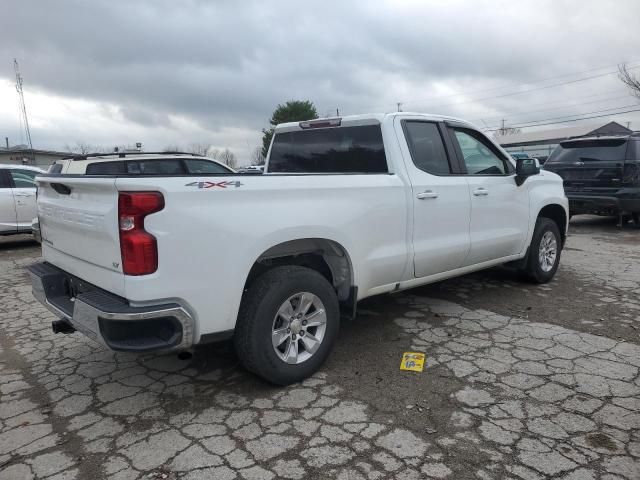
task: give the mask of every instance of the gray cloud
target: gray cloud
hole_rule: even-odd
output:
[[[624,94],[624,89],[613,75],[593,81],[498,99],[447,105],[460,99],[440,96],[527,83],[563,74],[640,59],[637,48],[640,35],[632,19],[640,17],[640,4],[634,0],[617,1],[615,7],[600,1],[464,2],[356,2],[158,1],[117,1],[109,0],[46,2],[30,0],[9,0],[0,21],[0,77],[12,78],[11,58],[19,57],[28,88],[59,96],[118,106],[122,120],[146,128],[154,142],[164,136],[153,129],[171,129],[173,116],[189,118],[222,142],[229,127],[254,133],[254,143],[276,104],[294,98],[312,99],[322,114],[340,109],[347,114],[373,110],[392,111],[399,100],[407,109],[426,110],[472,118],[492,117],[517,112],[549,101],[567,102],[597,93]],[[498,89],[469,97],[483,97],[509,90]],[[77,132],[66,132],[75,141]]]

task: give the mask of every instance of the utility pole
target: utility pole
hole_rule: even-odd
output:
[[[500,134],[504,136],[505,134],[505,119],[502,119],[502,125],[500,130]]]
[[[339,109],[340,108],[336,108],[336,116],[338,117],[340,116]]]
[[[23,82],[21,74],[19,70],[19,66],[17,61],[14,57],[14,68],[16,79],[16,91],[18,92],[20,105],[20,113],[24,126],[26,139],[30,152],[29,160],[33,163],[35,163],[35,159],[33,153],[33,148],[27,114],[23,91]]]
[[[402,102],[397,102],[397,110],[398,112],[402,112]]]

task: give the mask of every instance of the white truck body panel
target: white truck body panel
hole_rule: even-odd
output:
[[[263,176],[229,174],[224,176],[126,177],[40,176],[38,205],[45,261],[100,288],[126,299],[134,308],[171,302],[179,304],[194,320],[193,343],[198,343],[202,335],[233,330],[247,279],[254,263],[269,249],[292,240],[325,239],[339,245],[348,258],[351,274],[350,284],[357,287],[358,299],[389,291],[416,286],[525,257],[539,211],[546,205],[557,204],[569,212],[560,177],[544,170],[517,187],[513,175],[493,176],[435,176],[414,166],[400,122],[403,118],[443,122],[444,117],[402,113],[348,117],[342,120],[350,125],[380,122],[389,172],[384,174],[270,174],[268,162]],[[156,273],[134,277],[122,273],[118,225],[118,192],[156,191],[164,195],[165,208],[145,218],[145,230],[157,238],[159,264]],[[71,195],[60,194],[51,186],[59,182],[71,188]],[[299,124],[284,124],[276,132],[300,129]],[[473,195],[478,188],[488,190],[488,195]],[[432,191],[435,197],[417,198]]]

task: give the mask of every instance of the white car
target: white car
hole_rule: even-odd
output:
[[[49,168],[49,173],[85,175],[118,175],[122,174],[135,175],[169,175],[234,173],[233,169],[211,158],[188,153],[170,152],[153,153],[149,152],[122,152],[120,153],[101,153],[82,155],[76,155],[55,161]]]
[[[33,220],[36,216],[36,187],[35,176],[46,172],[38,167],[18,165],[6,165],[0,164],[0,235],[8,235],[22,233],[31,233]]]
[[[311,375],[327,357],[338,333],[341,316],[355,316],[357,301],[371,296],[406,289],[506,263],[520,270],[536,283],[549,282],[556,272],[567,232],[568,206],[560,176],[540,169],[535,159],[514,160],[502,149],[468,122],[446,117],[401,112],[390,114],[372,114],[283,124],[276,127],[264,175],[202,174],[153,176],[127,175],[97,176],[47,175],[38,177],[38,203],[44,262],[30,267],[34,296],[62,318],[52,326],[59,332],[79,331],[114,350],[133,352],[185,350],[200,344],[232,337],[243,366],[275,384],[290,384]]]

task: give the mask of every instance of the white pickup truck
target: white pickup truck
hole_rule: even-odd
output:
[[[276,128],[264,175],[213,174],[153,175],[42,175],[38,177],[38,207],[44,262],[30,267],[34,295],[62,319],[53,323],[54,331],[68,333],[77,330],[113,350],[136,352],[189,350],[195,345],[233,337],[241,363],[248,369],[275,384],[286,384],[301,380],[319,368],[336,340],[341,316],[354,316],[358,300],[374,295],[406,289],[509,262],[535,282],[548,282],[555,274],[567,231],[568,207],[560,176],[541,170],[534,159],[512,160],[509,155],[469,123],[451,118],[423,114],[395,113],[363,115],[283,124]]]

